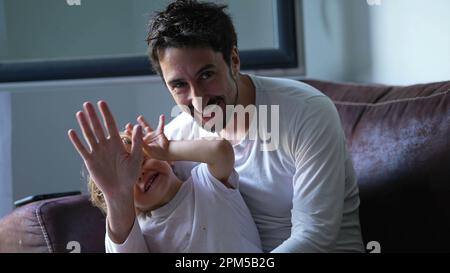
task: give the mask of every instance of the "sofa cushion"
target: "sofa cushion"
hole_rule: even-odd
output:
[[[71,252],[75,251],[86,252],[104,252],[105,221],[105,217],[100,210],[92,206],[87,195],[58,198],[35,202],[16,209],[9,215],[4,218],[0,221],[0,235],[1,241],[0,248],[0,252]]]

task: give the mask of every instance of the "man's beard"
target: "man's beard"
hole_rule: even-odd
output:
[[[206,105],[205,109],[201,109],[201,117],[199,118],[196,117],[196,112],[192,104],[189,105],[190,114],[194,118],[195,122],[201,126],[204,129],[213,133],[223,131],[221,130],[225,129],[231,117],[233,116],[235,108],[237,104],[239,96],[239,87],[237,82],[235,78],[232,74],[231,67],[230,70],[230,75],[233,81],[236,88],[236,96],[233,104],[227,104],[226,97],[224,96],[217,96],[210,98]],[[221,115],[217,115],[212,118],[207,122],[204,122],[203,118],[205,110],[209,106],[213,106],[217,105],[221,111]],[[216,119],[221,118],[221,125]],[[229,109],[228,106],[232,106]],[[219,106],[222,105],[222,107]]]
[[[228,119],[228,115],[226,112],[226,100],[224,96],[217,96],[209,99],[207,104],[203,110],[202,108],[202,114],[194,110],[193,104],[189,105],[190,115],[194,118],[195,122],[199,125],[204,129],[213,133],[221,131],[226,126]],[[209,111],[205,115],[205,109],[207,110],[214,106],[218,107],[213,111]],[[208,121],[204,121],[203,117],[210,118]],[[220,121],[216,119],[221,119],[221,125]],[[221,112],[218,114],[216,113]]]

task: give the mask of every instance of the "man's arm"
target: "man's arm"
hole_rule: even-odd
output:
[[[339,117],[332,103],[325,98],[314,98],[311,102],[312,108],[307,117],[301,119],[297,133],[293,145],[296,169],[293,179],[293,199],[291,236],[279,246],[272,252],[328,252],[334,249],[340,228],[343,212],[345,193],[345,138],[342,131]]]

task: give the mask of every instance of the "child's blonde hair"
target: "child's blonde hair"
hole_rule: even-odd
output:
[[[91,177],[89,175],[88,180],[88,190],[90,194],[90,200],[92,204],[96,207],[98,207],[105,215],[107,211],[107,209],[106,202],[103,193],[97,186]]]
[[[94,206],[99,208],[102,212],[106,214],[107,210],[106,201],[102,191],[98,188],[95,182],[88,173],[87,183],[88,181],[88,189],[90,196],[90,200],[91,202]],[[124,132],[123,131],[120,135],[125,146],[126,145],[131,145],[131,139],[129,135],[128,135]]]

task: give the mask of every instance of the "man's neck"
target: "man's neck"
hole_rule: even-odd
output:
[[[239,74],[237,84],[238,82],[238,99],[236,105],[241,105],[244,109],[250,105],[255,105],[256,101],[256,90],[254,85],[251,79],[248,75]],[[250,125],[250,121],[252,117],[246,114],[244,126],[236,126],[240,124],[237,119],[240,116],[235,114],[232,118],[234,121],[234,126],[227,126],[220,132],[220,136],[228,140],[233,144],[239,143],[246,135]],[[230,121],[227,123],[230,124]]]

